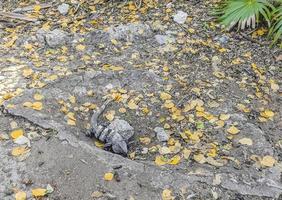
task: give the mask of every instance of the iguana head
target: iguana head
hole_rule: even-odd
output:
[[[118,141],[113,144],[112,145],[112,149],[114,153],[120,154],[126,156],[128,152],[128,150],[126,142],[123,140],[119,140],[121,141]]]

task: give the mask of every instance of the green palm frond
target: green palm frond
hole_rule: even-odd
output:
[[[236,25],[237,23],[239,28],[244,29],[247,27],[255,28],[258,21],[260,17],[264,18],[270,27],[270,23],[271,11],[273,8],[272,4],[271,4],[266,0],[228,0],[222,5],[224,5],[221,9],[220,7],[218,14],[222,14],[219,18],[220,22],[226,27],[230,29]]]
[[[274,44],[281,38],[282,34],[282,6],[281,4],[279,8],[278,6],[278,8],[274,10],[273,14],[273,18],[274,22],[271,28],[270,27],[269,35],[273,35],[273,44]]]

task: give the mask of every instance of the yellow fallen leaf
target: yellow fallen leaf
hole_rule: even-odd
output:
[[[270,82],[269,80],[271,87],[271,88],[273,91],[274,92],[280,91],[279,90],[279,85],[274,81],[276,80],[270,79]]]
[[[38,13],[41,9],[41,6],[38,4],[33,7],[34,11],[34,12]]]
[[[28,152],[29,150],[24,146],[21,146],[13,148],[11,154],[14,156],[19,156]]]
[[[141,137],[139,138],[140,142],[141,143],[147,145],[151,142],[151,139],[148,137]]]
[[[96,141],[94,143],[96,147],[103,149],[105,145],[105,144],[98,140],[94,140]]]
[[[139,108],[138,107],[138,106],[135,102],[134,100],[130,100],[128,103],[128,108],[132,110]]]
[[[124,108],[120,108],[119,111],[121,113],[126,113],[126,109]]]
[[[119,44],[118,43],[118,41],[114,39],[111,39],[111,43],[115,45]]]
[[[13,93],[7,93],[3,95],[3,99],[5,100],[9,100],[10,99],[14,96]]]
[[[111,181],[112,180],[114,176],[113,173],[109,172],[107,173],[105,173],[104,176],[104,180],[109,181]]]
[[[150,111],[148,107],[144,107],[143,109],[142,107],[142,111],[146,116]]]
[[[76,50],[79,51],[84,51],[86,47],[84,45],[80,44],[76,46]]]
[[[15,200],[26,200],[27,196],[25,192],[23,191],[18,191],[15,195]]]
[[[4,47],[9,48],[13,46],[15,42],[18,38],[18,36],[14,35],[9,41],[4,44]]]
[[[220,114],[219,119],[225,121],[229,119],[230,117],[230,115],[228,114]]]
[[[24,107],[28,107],[31,108],[33,104],[32,102],[24,102],[23,105]]]
[[[32,106],[33,109],[36,110],[42,110],[43,106],[42,102],[34,102]]]
[[[35,197],[42,197],[46,195],[47,194],[47,190],[42,188],[35,188],[37,189],[32,189],[32,196]]]
[[[49,76],[46,78],[46,80],[53,81],[57,79],[58,79],[58,75],[54,74]]]
[[[194,32],[195,34],[195,29],[191,28],[189,28],[188,31],[189,32],[193,34]]]
[[[263,165],[265,167],[273,167],[276,162],[276,161],[273,157],[268,155],[269,156],[264,156],[260,162],[262,166]]]
[[[169,72],[170,70],[168,66],[164,66],[163,69],[164,72]]]
[[[31,50],[33,48],[32,44],[27,43],[27,44],[24,45],[24,48],[28,50]]]
[[[72,112],[68,112],[66,116],[70,119],[76,121],[75,114]]]
[[[21,136],[23,136],[24,133],[23,129],[15,129],[17,130],[13,130],[10,134],[10,135],[12,139],[16,139]]]
[[[163,93],[160,93],[160,96],[161,100],[165,101],[166,100],[170,100],[172,96],[169,94],[165,92],[161,92]]]
[[[34,99],[38,101],[42,100],[43,99],[43,95],[37,93],[35,94],[34,95]]]
[[[241,131],[239,129],[234,126],[231,126],[231,127],[227,129],[227,132],[233,135],[237,134]]]
[[[159,166],[161,166],[167,164],[167,162],[163,156],[158,156],[160,155],[156,156],[155,160],[155,164]]]
[[[186,148],[184,148],[182,152],[183,153],[183,157],[186,159],[189,159],[190,156],[192,151]]]
[[[33,70],[30,68],[27,68],[23,69],[22,75],[26,78],[32,75],[33,74]]]
[[[75,126],[76,125],[76,121],[71,119],[68,119],[67,121],[67,125],[68,124],[72,126]]]
[[[168,189],[164,189],[166,190],[163,190],[162,195],[162,200],[173,200],[174,198],[172,195],[172,191]]]
[[[115,116],[115,111],[113,110],[108,111],[105,115],[106,119],[110,121],[113,121]]]
[[[164,104],[163,104],[165,108],[169,109],[174,107],[174,103],[170,100],[166,100]]]
[[[71,96],[70,95],[69,100],[72,104],[76,103],[76,97],[75,96]]]
[[[248,138],[243,138],[238,141],[240,144],[241,144],[250,146],[254,144],[253,143],[252,139]]]
[[[267,109],[260,113],[261,116],[265,118],[273,118],[275,114],[274,113],[274,112],[268,109]]]
[[[124,70],[124,68],[120,66],[110,66],[109,69],[113,71],[120,71]]]
[[[195,154],[193,157],[193,159],[197,162],[201,164],[204,164],[206,161],[206,159],[204,155],[202,154]]]
[[[169,161],[168,164],[175,165],[179,164],[181,159],[182,158],[178,155],[173,156]]]

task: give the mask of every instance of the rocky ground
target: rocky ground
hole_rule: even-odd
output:
[[[0,199],[166,199],[282,199],[282,169],[281,70],[281,49],[270,48],[263,29],[243,33],[223,32],[209,11],[216,1],[161,1],[143,0],[141,4],[131,1],[79,1],[47,2],[3,1],[0,5],[2,11],[24,14],[0,18],[0,102],[2,106],[0,116]],[[134,128],[134,135],[129,142],[129,154],[124,157],[105,150],[103,142],[84,136],[90,126],[90,115],[100,108],[106,99],[113,99],[98,122],[107,126],[118,118],[126,121]]]

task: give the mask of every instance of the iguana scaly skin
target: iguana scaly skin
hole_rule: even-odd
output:
[[[98,121],[99,117],[104,111],[108,105],[112,100],[108,100],[95,112],[93,112],[93,114],[91,118],[91,129],[88,131],[87,136],[92,137],[94,137],[99,140],[105,143],[105,147],[111,147],[113,152],[118,154],[127,155],[128,151],[127,144],[127,140],[120,135],[116,130],[110,129],[109,130],[108,126],[99,125]]]

